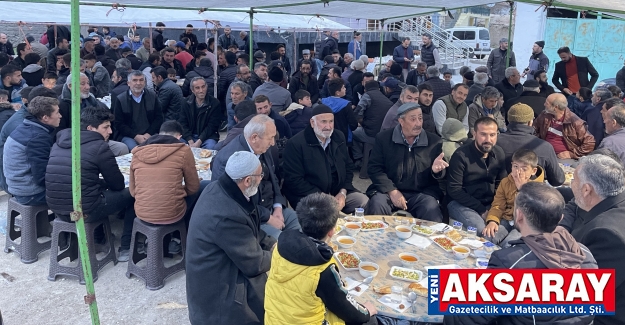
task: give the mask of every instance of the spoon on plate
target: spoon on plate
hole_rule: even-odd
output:
[[[409,292],[408,297],[408,299],[411,304],[411,309],[412,313],[416,313],[414,303],[415,305],[416,299],[417,301],[417,296],[415,292]]]
[[[371,283],[373,279],[373,277],[371,276],[366,278],[362,281],[361,285],[363,284],[367,285]],[[357,287],[357,288],[361,289],[359,284]],[[360,290],[356,290],[357,292]]]

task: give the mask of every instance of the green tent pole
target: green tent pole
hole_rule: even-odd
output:
[[[249,15],[250,19],[249,34],[249,47],[250,51],[249,56],[249,69],[253,71],[254,67],[254,62],[253,64],[254,58],[253,35],[253,17],[254,13],[253,8],[250,8]]]
[[[512,24],[514,7],[514,3],[513,1],[509,1],[510,8],[509,17],[509,23],[508,42],[509,44],[508,49],[506,52],[506,56],[505,65],[507,69],[510,65],[510,62],[509,57],[512,50],[512,44],[511,40],[512,30]]]
[[[381,24],[380,41],[380,51],[379,58],[380,56],[379,63],[381,66],[382,62],[383,51],[384,33],[384,20],[380,20]]]
[[[74,210],[71,214],[71,219],[75,221],[79,246],[80,256],[86,284],[87,294],[84,298],[85,302],[89,306],[92,323],[94,325],[99,325],[100,323],[93,281],[90,259],[87,245],[81,200],[81,169],[80,122],[80,35],[79,0],[71,0],[71,39],[73,40],[71,48],[72,83],[71,92],[72,103],[71,116],[72,150],[72,184],[73,206]]]

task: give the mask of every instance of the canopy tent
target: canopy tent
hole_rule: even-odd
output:
[[[145,9],[141,8],[127,8],[120,10],[116,10],[109,7],[82,5],[80,9],[80,18],[81,24],[116,26],[130,26],[134,24],[138,26],[147,27],[150,22],[154,23],[158,21],[166,22],[168,27],[183,28],[190,22],[197,27],[204,27],[204,20],[208,21],[209,27],[213,27],[212,21],[218,21],[223,25],[227,24],[234,28],[249,28],[249,14],[242,9],[236,12],[208,11],[201,11],[188,9],[174,10],[154,8]],[[8,21],[13,22],[17,19],[27,23],[45,23],[70,24],[71,20],[69,3],[49,3],[45,4],[22,2],[10,2],[3,2],[4,7],[19,8],[19,16],[15,11],[5,10],[0,12],[0,21]],[[281,15],[264,12],[258,12],[253,15],[255,28],[277,29],[322,30],[320,29],[348,30],[348,27],[334,21],[322,17],[298,15]]]

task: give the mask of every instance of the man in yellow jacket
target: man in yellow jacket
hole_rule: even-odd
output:
[[[369,303],[361,305],[350,296],[340,280],[337,264],[333,257],[333,250],[327,243],[334,233],[339,211],[336,201],[332,196],[322,193],[315,193],[307,196],[300,201],[297,208],[297,213],[302,230],[289,230],[282,232],[277,246],[272,255],[272,263],[265,289],[265,325],[289,325],[293,324],[310,325],[377,324],[375,307]]]
[[[521,235],[514,225],[513,216],[515,198],[521,186],[528,182],[544,182],[544,171],[542,167],[538,166],[538,157],[533,151],[526,149],[519,149],[512,155],[512,167],[511,172],[506,178],[502,180],[497,190],[487,217],[485,221],[486,225],[481,234],[490,241],[503,247],[507,247],[509,241],[519,239]]]

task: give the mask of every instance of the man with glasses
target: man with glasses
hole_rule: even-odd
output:
[[[218,152],[211,166],[213,179],[219,179],[225,170],[228,159],[237,151],[249,151],[255,154],[260,160],[262,168],[261,179],[259,190],[260,194],[259,206],[261,225],[261,229],[271,236],[277,239],[283,230],[290,229],[300,230],[300,226],[294,210],[286,207],[287,203],[280,191],[280,185],[276,173],[276,164],[269,149],[275,145],[276,127],[274,122],[268,115],[258,114],[249,121],[242,134],[238,136]]]

